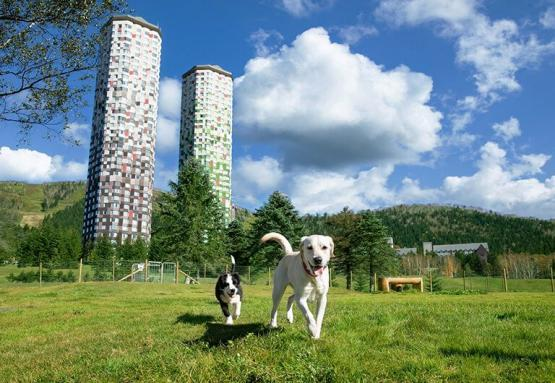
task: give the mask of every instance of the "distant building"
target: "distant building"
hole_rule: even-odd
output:
[[[465,243],[463,244],[455,244],[437,245],[433,245],[433,252],[440,256],[449,255],[454,255],[455,253],[459,253],[470,254],[476,252],[481,246],[485,251],[489,252],[489,248],[487,243]]]
[[[154,162],[161,45],[161,30],[138,16],[114,16],[102,27],[91,136],[83,226],[83,241],[91,241],[103,236],[115,242],[121,242],[129,238],[134,240],[140,237],[148,241],[150,237],[154,170]]]
[[[470,254],[474,253],[478,254],[483,261],[486,261],[489,254],[489,248],[487,243],[473,243],[455,244],[435,245],[431,242],[423,242],[423,254],[425,255],[430,253],[434,253],[439,256],[455,255],[457,253]],[[401,256],[411,254],[417,254],[417,248],[400,248],[396,250],[397,254]]]
[[[409,255],[411,254],[416,255],[417,251],[417,248],[400,248],[396,250],[397,255],[402,256]]]
[[[194,157],[205,166],[219,201],[223,208],[226,222],[230,222],[232,213],[231,196],[232,118],[232,99],[233,83],[232,74],[216,65],[197,65],[186,72],[182,78],[182,96],[180,138],[180,149],[179,166],[181,167],[189,158]]]

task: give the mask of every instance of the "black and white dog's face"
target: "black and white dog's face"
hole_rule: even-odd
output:
[[[238,273],[229,273],[220,275],[217,282],[216,289],[222,293],[225,297],[233,298],[237,294],[239,294],[240,290],[240,279]]]

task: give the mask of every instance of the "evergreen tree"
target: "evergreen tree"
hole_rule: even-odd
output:
[[[187,262],[200,262],[220,260],[225,256],[226,246],[223,213],[223,209],[213,191],[211,183],[204,167],[196,159],[189,159],[180,170],[177,182],[170,182],[170,192],[161,194],[158,201],[160,213],[159,226],[152,232],[156,242],[157,251],[165,253],[166,259],[178,260],[183,264]]]
[[[237,220],[233,220],[227,228],[227,232],[228,254],[234,257],[238,265],[248,265],[249,260],[248,253],[248,238],[247,233],[244,227],[243,223]]]
[[[270,267],[276,265],[283,255],[281,248],[274,242],[261,246],[260,241],[261,237],[270,232],[276,232],[285,236],[290,242],[295,249],[297,247],[303,232],[303,226],[298,214],[288,197],[284,194],[277,191],[271,194],[267,202],[254,213],[255,219],[252,225],[250,236],[251,259],[249,265]]]
[[[353,252],[359,264],[368,271],[368,275],[370,286],[373,286],[373,277],[374,273],[383,274],[390,274],[396,272],[398,267],[398,260],[393,250],[387,243],[387,232],[385,227],[375,214],[369,211],[360,213],[360,218],[350,239],[351,246],[353,246]]]
[[[335,245],[335,258],[333,262],[336,267],[347,276],[347,289],[352,289],[350,274],[354,270],[357,263],[357,258],[353,252],[353,244],[351,240],[358,224],[359,218],[353,211],[345,207],[341,212],[328,218],[327,222]]]

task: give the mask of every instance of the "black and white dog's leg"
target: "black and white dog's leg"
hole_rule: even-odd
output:
[[[233,320],[235,320],[240,316],[241,310],[241,301],[239,301],[237,302],[232,304],[232,316]]]
[[[317,302],[316,324],[317,328],[317,332],[315,337],[317,340],[320,336],[322,325],[327,303],[327,295],[323,294],[325,295],[320,296]]]
[[[225,303],[220,301],[220,305],[223,313],[226,318],[226,324],[229,325],[233,324],[233,320],[231,314],[230,315],[228,304]]]
[[[289,323],[293,323],[294,318],[293,315],[293,305],[295,301],[295,294],[293,294],[288,298],[287,305],[287,312],[286,316]]]
[[[308,297],[296,296],[296,301],[298,306],[306,321],[308,329],[310,333],[313,338],[317,339],[319,335],[317,329],[317,324],[315,319],[313,315],[310,311],[308,305]]]

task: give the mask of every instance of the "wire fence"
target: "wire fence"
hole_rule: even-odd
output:
[[[5,264],[0,266],[0,284],[33,283],[81,283],[95,281],[103,282],[177,284],[213,284],[221,273],[232,271],[229,264],[163,262],[146,260],[121,260],[113,259],[90,262],[75,261],[71,262],[46,262],[22,267],[16,264]],[[348,272],[343,272],[333,265],[328,268],[331,286],[337,288],[350,288],[360,291],[379,291],[384,282],[384,277],[422,278],[422,287],[409,283],[392,282],[392,290],[420,290],[451,293],[472,292],[555,292],[555,285],[553,277],[553,266],[549,267],[547,272],[537,273],[533,275],[520,275],[506,267],[494,272],[477,273],[467,269],[458,269],[448,273],[440,267],[402,268],[392,275],[383,275],[358,267]],[[272,285],[274,268],[237,265],[234,270],[240,275],[243,284],[252,285]]]

